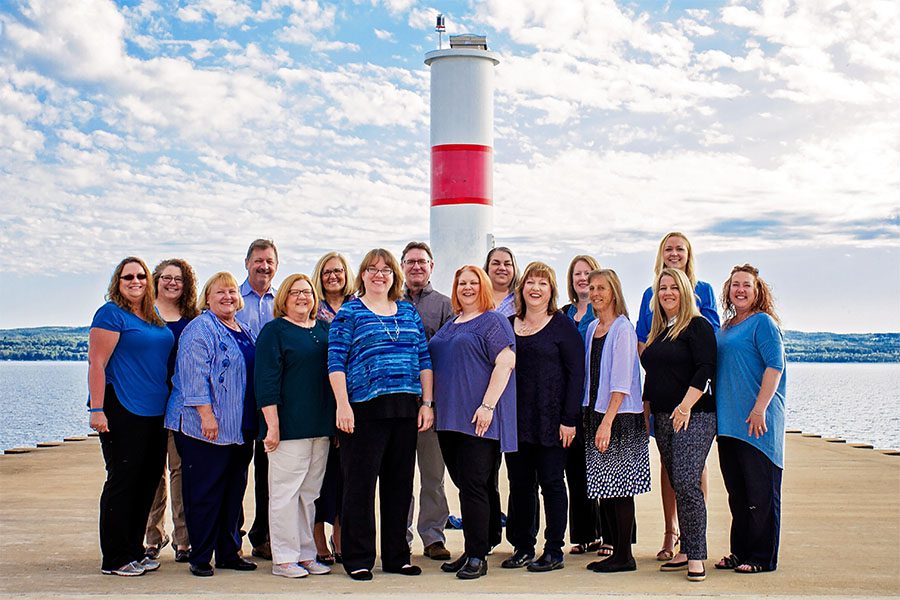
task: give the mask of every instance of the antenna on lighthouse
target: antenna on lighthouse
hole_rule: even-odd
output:
[[[442,49],[442,36],[446,29],[445,22],[445,18],[443,14],[437,14],[436,21],[435,30],[439,35],[439,48],[437,49]]]

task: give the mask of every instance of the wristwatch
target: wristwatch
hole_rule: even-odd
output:
[[[433,400],[422,400],[421,405],[428,408],[433,408]]]

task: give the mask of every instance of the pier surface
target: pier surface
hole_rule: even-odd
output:
[[[416,538],[413,562],[423,567],[424,575],[412,578],[382,573],[376,565],[374,582],[353,582],[339,569],[332,575],[293,580],[272,576],[270,562],[259,560],[260,568],[251,574],[221,571],[211,578],[191,577],[186,565],[174,563],[171,547],[162,550],[160,570],[134,579],[100,575],[97,524],[98,500],[105,473],[97,438],[34,450],[26,454],[0,456],[0,598],[84,598],[108,595],[118,598],[238,598],[268,596],[336,598],[352,593],[354,598],[424,597],[433,600],[483,597],[532,599],[613,596],[621,599],[678,596],[772,597],[897,598],[900,592],[900,457],[796,435],[788,435],[784,481],[780,568],[774,573],[747,575],[713,569],[713,563],[728,550],[729,514],[714,447],[709,459],[710,481],[707,580],[701,583],[687,583],[683,572],[661,573],[655,558],[664,531],[658,492],[658,461],[653,448],[654,492],[637,497],[638,543],[634,546],[638,572],[596,575],[584,567],[597,556],[567,556],[565,569],[547,574],[501,569],[498,564],[513,551],[506,541],[489,558],[489,575],[476,581],[461,581],[439,570],[439,563],[421,557],[421,542]],[[447,531],[447,546],[455,556],[463,550],[462,531]],[[456,491],[447,479],[452,512],[459,515]],[[252,516],[252,489],[245,499],[245,513]]]

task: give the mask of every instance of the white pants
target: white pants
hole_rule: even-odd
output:
[[[281,441],[275,451],[268,454],[269,518],[271,549],[274,563],[292,563],[316,559],[316,549],[313,538],[315,510],[314,502],[319,496],[329,450],[329,437]]]

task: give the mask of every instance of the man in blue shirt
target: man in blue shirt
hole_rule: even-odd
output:
[[[252,333],[253,340],[258,336],[262,327],[272,320],[274,315],[274,302],[277,289],[271,284],[278,269],[278,255],[274,242],[267,239],[257,239],[250,244],[245,260],[247,276],[240,289],[244,302],[244,308],[236,313],[235,318]],[[254,487],[256,510],[253,524],[248,534],[249,540],[253,547],[252,556],[272,560],[269,539],[268,506],[268,460],[262,442],[256,440],[254,450]]]

